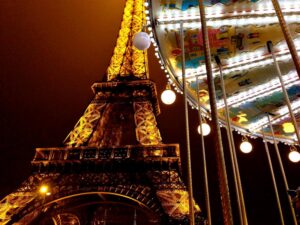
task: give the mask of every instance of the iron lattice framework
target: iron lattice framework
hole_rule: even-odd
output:
[[[107,196],[113,202],[120,202],[128,204],[134,208],[141,209],[146,215],[150,215],[151,224],[187,224],[189,211],[188,193],[181,177],[181,169],[179,147],[175,144],[163,144],[156,120],[156,116],[160,113],[155,84],[147,79],[147,57],[146,52],[135,49],[132,45],[132,39],[135,33],[141,31],[145,20],[143,0],[127,0],[121,28],[114,53],[107,71],[107,82],[96,83],[92,86],[95,96],[78,122],[64,141],[64,148],[38,148],[32,162],[33,174],[14,192],[3,199],[0,203],[0,224],[43,224],[43,217],[49,217],[53,224],[76,224],[91,223],[92,220],[71,210],[76,205],[100,204],[103,200],[103,195]],[[39,193],[40,185],[49,185],[49,195]],[[198,205],[194,204],[197,215],[197,224],[203,223]],[[98,210],[93,210],[96,215]]]
[[[107,70],[107,80],[110,81],[115,79],[118,77],[125,77],[129,75],[133,75],[139,78],[144,79],[148,78],[147,71],[148,73],[147,52],[145,51],[141,51],[133,47],[132,42],[134,35],[142,30],[145,23],[146,25],[146,20],[144,4],[144,0],[127,0],[125,7],[123,16],[123,20],[121,24],[121,28],[119,32],[119,35],[110,64]]]

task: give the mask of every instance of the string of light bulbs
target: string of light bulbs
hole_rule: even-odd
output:
[[[156,41],[157,37],[155,37],[153,28],[154,24],[150,21],[150,17],[148,15],[146,18],[147,22],[147,26],[149,33],[150,39],[154,47],[155,52],[155,56],[159,59],[159,63],[161,64],[161,68],[165,73],[169,83],[174,89],[178,93],[182,94],[181,85],[178,80],[178,77],[175,75],[177,71],[172,71],[175,69],[169,66],[165,66],[170,63],[166,63],[164,58],[162,57],[160,49]],[[238,67],[239,65],[246,64],[249,62],[253,62],[253,59],[256,59],[261,62],[252,65],[254,66],[263,66],[267,64],[267,58],[270,56],[266,56],[266,51],[259,49],[254,52],[249,52],[243,53],[231,58],[224,60],[224,67],[232,70],[233,68],[226,65],[230,65]],[[289,60],[290,58],[287,53],[288,51],[285,43],[282,42],[277,45],[276,48],[277,50],[278,48],[279,60]],[[243,129],[234,125],[233,127],[235,131],[242,135],[252,138],[258,138],[259,134],[254,135],[254,134],[249,133],[250,129],[248,130]],[[284,12],[296,12],[291,0],[291,4],[285,4]],[[192,71],[187,71],[187,75],[193,74],[194,75],[200,71],[204,71],[201,65],[197,70]],[[271,12],[271,9],[266,10],[260,5],[255,11],[257,12],[261,11],[265,15],[267,11]],[[188,102],[192,109],[196,109],[196,103],[189,97]],[[290,15],[291,21],[300,21],[295,15]],[[207,109],[202,109],[205,117],[210,118]],[[300,47],[300,37],[299,39],[295,39],[296,45]],[[278,138],[279,141],[282,141],[287,144],[291,143],[290,140],[282,140]],[[145,1],[145,6],[148,7],[149,3]],[[249,69],[249,65],[246,65],[244,69]],[[233,13],[237,16],[238,11]],[[245,11],[240,13],[245,15]],[[157,26],[157,28],[161,29],[161,26]],[[282,53],[287,55],[282,55],[282,58],[280,58]],[[261,61],[259,57],[264,58]],[[180,72],[176,74],[180,76]],[[212,13],[208,12],[208,14],[214,14]],[[147,10],[147,14],[150,12]],[[222,122],[220,125],[223,126]],[[270,3],[268,7],[270,8]],[[250,13],[255,13],[253,11]],[[263,2],[264,0],[260,1]]]

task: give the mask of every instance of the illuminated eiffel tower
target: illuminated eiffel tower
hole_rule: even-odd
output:
[[[135,49],[132,44],[132,39],[134,35],[142,30],[145,23],[144,0],[127,0],[124,11],[123,19],[113,56],[107,71],[106,81],[92,85],[95,96],[78,122],[64,141],[64,147],[58,148],[38,148],[32,161],[33,173],[17,190],[4,198],[0,203],[0,224],[51,224],[55,225],[104,224],[189,224],[188,192],[181,178],[181,169],[179,149],[178,144],[163,144],[156,120],[159,110],[155,84],[148,79],[147,52]],[[202,224],[199,207],[195,204],[196,218],[196,224]]]

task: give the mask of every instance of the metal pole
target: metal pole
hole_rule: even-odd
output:
[[[134,211],[134,220],[133,225],[137,225],[137,217],[136,208]]]
[[[225,109],[225,114],[227,126],[227,136],[229,144],[230,155],[232,163],[232,167],[234,179],[235,186],[236,190],[236,194],[238,206],[240,221],[242,225],[248,225],[247,215],[245,205],[242,186],[240,176],[238,163],[234,141],[233,135],[231,127],[231,123],[229,113],[229,108],[228,108],[226,92],[221,62],[218,56],[215,56],[215,60],[218,66],[220,74],[221,87],[224,101]]]
[[[201,144],[203,159],[203,171],[204,175],[205,191],[205,200],[206,204],[207,216],[208,225],[212,225],[211,216],[210,200],[209,193],[209,188],[207,171],[206,154],[205,144],[204,141],[202,125],[202,118],[200,104],[199,91],[198,80],[198,76],[196,76],[196,84],[197,98],[198,112],[198,116],[201,133],[200,135],[201,137]]]
[[[276,0],[272,0],[273,6],[277,15],[280,25],[286,41],[289,49],[292,56],[293,61],[295,65],[299,77],[300,79],[300,63],[298,54],[296,49],[290,32],[288,28],[282,12],[278,1]]]
[[[279,80],[280,80],[281,85],[284,96],[289,112],[290,116],[292,120],[293,126],[294,124],[295,131],[299,145],[300,145],[300,137],[297,124],[296,119],[293,112],[289,98],[288,94],[286,89],[282,78],[282,74],[280,68],[276,59],[276,57],[273,50],[273,45],[271,41],[268,41],[267,44],[268,50],[270,54],[271,54],[277,71]]]
[[[292,214],[294,225],[298,225],[296,215],[294,210],[292,200],[289,194],[288,193],[289,188],[285,172],[282,161],[281,157],[277,143],[276,139],[275,138],[274,132],[270,118],[269,113],[268,116],[269,125],[273,139],[276,152],[277,157],[279,162],[280,169],[283,177],[285,187],[286,195],[288,199],[290,208]]]
[[[267,157],[270,170],[273,184],[274,189],[276,197],[277,205],[279,212],[281,224],[283,225],[285,224],[284,221],[282,210],[281,204],[280,201],[279,194],[277,186],[276,179],[274,173],[274,171],[272,163],[268,146],[268,144],[265,138],[265,135],[262,129],[263,140]]]
[[[199,0],[199,7],[201,18],[202,32],[204,51],[205,61],[207,74],[207,78],[209,94],[209,98],[211,110],[212,126],[215,133],[214,138],[214,145],[215,143],[214,150],[215,148],[217,166],[219,178],[219,187],[221,198],[222,209],[224,222],[225,225],[232,225],[233,223],[232,212],[228,182],[226,167],[225,162],[224,153],[222,143],[221,131],[219,126],[219,122],[217,109],[215,88],[211,64],[211,57],[209,44],[208,33],[206,23],[205,10],[203,0]]]
[[[184,40],[184,36],[183,23],[181,20],[180,25],[180,36],[182,55],[182,73],[183,91],[184,99],[185,119],[186,139],[187,159],[187,165],[188,183],[189,203],[189,221],[190,225],[194,225],[195,224],[194,213],[193,192],[192,176],[191,159],[190,141],[189,128],[188,106],[187,101],[187,92],[185,70],[185,57]]]

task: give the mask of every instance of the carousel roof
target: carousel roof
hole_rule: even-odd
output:
[[[220,58],[222,63],[225,86],[231,122],[235,130],[245,135],[255,137],[262,136],[262,132],[270,138],[271,132],[268,126],[268,115],[270,115],[276,138],[288,144],[294,144],[296,140],[295,130],[290,118],[288,108],[285,102],[277,71],[272,56],[268,51],[266,42],[272,41],[276,58],[278,62],[294,113],[299,127],[300,119],[300,81],[294,66],[293,61],[286,43],[273,6],[271,0],[205,0],[209,41],[211,54]],[[149,20],[150,28],[157,56],[170,82],[178,92],[182,92],[182,68],[180,41],[180,23],[183,22],[186,66],[186,74],[188,85],[189,101],[193,108],[197,108],[197,84],[199,88],[200,103],[203,113],[208,117],[210,109],[201,28],[198,0],[152,0]],[[280,4],[297,50],[300,51],[300,4],[292,0],[281,0]],[[215,81],[217,104],[220,121],[225,125],[224,102],[220,82],[220,73],[216,63],[212,61],[213,75]]]

